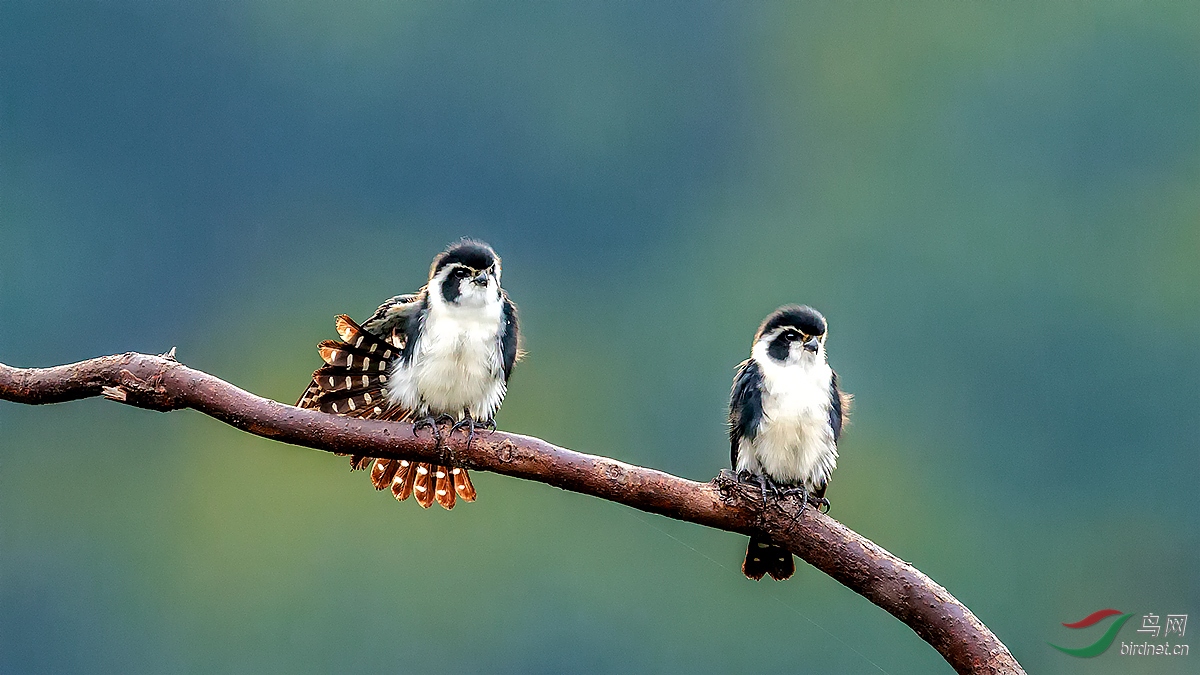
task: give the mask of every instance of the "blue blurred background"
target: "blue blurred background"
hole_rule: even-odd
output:
[[[834,516],[930,574],[976,612],[1032,673],[1196,673],[1200,652],[1182,659],[1068,658],[1045,644],[1088,645],[1099,634],[1060,627],[1099,609],[1200,615],[1200,9],[1190,3],[1037,4],[989,3],[401,3],[250,0],[243,2],[2,2],[0,18],[0,362],[25,366],[58,364],[114,352],[179,350],[180,360],[262,395],[292,403],[305,385],[337,312],[364,318],[383,298],[421,286],[432,255],[462,234],[489,240],[505,259],[505,285],[521,307],[529,358],[516,369],[500,427],[705,481],[729,461],[722,421],[731,377],[763,315],[785,301],[814,304],[831,320],[830,359],[858,401],[830,492]],[[486,474],[476,477],[480,501],[448,512],[395,503],[337,457],[248,436],[191,411],[163,415],[94,400],[41,408],[0,403],[0,672],[782,672],[951,672],[906,626],[805,564],[789,583],[747,582],[738,570],[745,540],[537,484]]]

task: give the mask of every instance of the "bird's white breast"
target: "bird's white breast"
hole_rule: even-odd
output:
[[[448,414],[458,417],[466,410],[476,419],[491,419],[503,399],[505,387],[499,341],[502,306],[498,302],[476,307],[432,306],[409,362],[397,362],[389,381],[391,401],[421,414]]]
[[[763,417],[754,438],[742,441],[739,447],[739,470],[761,471],[777,482],[791,484],[805,483],[810,490],[825,484],[836,466],[837,450],[829,420],[832,371],[823,359],[797,363],[781,364],[764,355],[762,359],[755,359],[763,373],[762,395]]]

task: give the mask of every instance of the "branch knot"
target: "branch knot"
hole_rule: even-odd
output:
[[[157,357],[163,360],[162,366],[145,380],[124,367],[118,373],[119,385],[102,387],[102,393],[105,398],[156,411],[166,412],[185,407],[163,382],[168,370],[178,363],[173,360],[168,361],[165,357]]]

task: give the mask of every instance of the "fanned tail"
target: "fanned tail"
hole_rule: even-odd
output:
[[[325,365],[313,372],[313,378],[296,406],[352,417],[403,420],[408,418],[407,412],[389,404],[386,386],[391,364],[399,355],[399,350],[393,345],[361,327],[344,314],[335,317],[335,327],[343,341],[325,340],[317,347]],[[353,470],[365,469],[371,466],[373,459],[361,456],[353,456],[350,463]]]
[[[358,417],[380,417],[389,407],[386,385],[390,366],[399,353],[391,344],[363,329],[345,315],[336,317],[336,327],[343,341],[325,340],[318,345],[319,352],[326,365],[314,372],[312,381],[297,404],[301,408],[315,408],[327,412]]]
[[[347,416],[411,422],[411,414],[402,408],[390,405],[386,386],[391,364],[399,355],[398,347],[366,330],[345,315],[339,315],[335,321],[341,341],[327,340],[320,343],[317,348],[326,364],[314,372],[312,381],[296,406]],[[448,510],[454,507],[457,497],[469,502],[475,501],[476,494],[466,469],[393,459],[379,459],[356,455],[351,457],[352,470],[370,469],[372,482],[378,490],[389,489],[399,502],[413,495],[422,507],[429,508],[435,501]],[[393,335],[394,342],[401,341]]]
[[[469,502],[475,501],[476,494],[466,469],[405,460],[387,459],[375,459],[371,465],[371,481],[378,490],[389,489],[398,501],[403,501],[414,494],[421,507],[428,508],[435,502],[447,509],[453,509],[457,497]]]
[[[746,577],[758,581],[765,575],[770,575],[773,579],[782,581],[792,576],[796,572],[792,553],[767,539],[757,536],[751,536],[742,570]]]

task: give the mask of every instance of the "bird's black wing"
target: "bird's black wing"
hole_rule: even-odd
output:
[[[411,317],[420,311],[424,305],[425,290],[417,293],[394,296],[381,304],[374,314],[362,323],[362,327],[371,333],[391,343],[398,348],[402,348],[407,336],[406,334]]]
[[[738,458],[738,449],[740,438],[753,438],[756,434],[763,416],[762,405],[762,373],[757,363],[749,359],[740,364],[735,376],[731,393],[729,420],[731,452],[731,467],[736,470]]]
[[[830,390],[831,402],[829,414],[829,420],[835,443],[839,440],[844,424],[849,413],[850,396],[840,390],[836,372],[832,372]]]
[[[517,309],[505,293],[503,297],[502,326],[499,334],[503,369],[505,380],[508,380],[516,362],[520,357]]]

